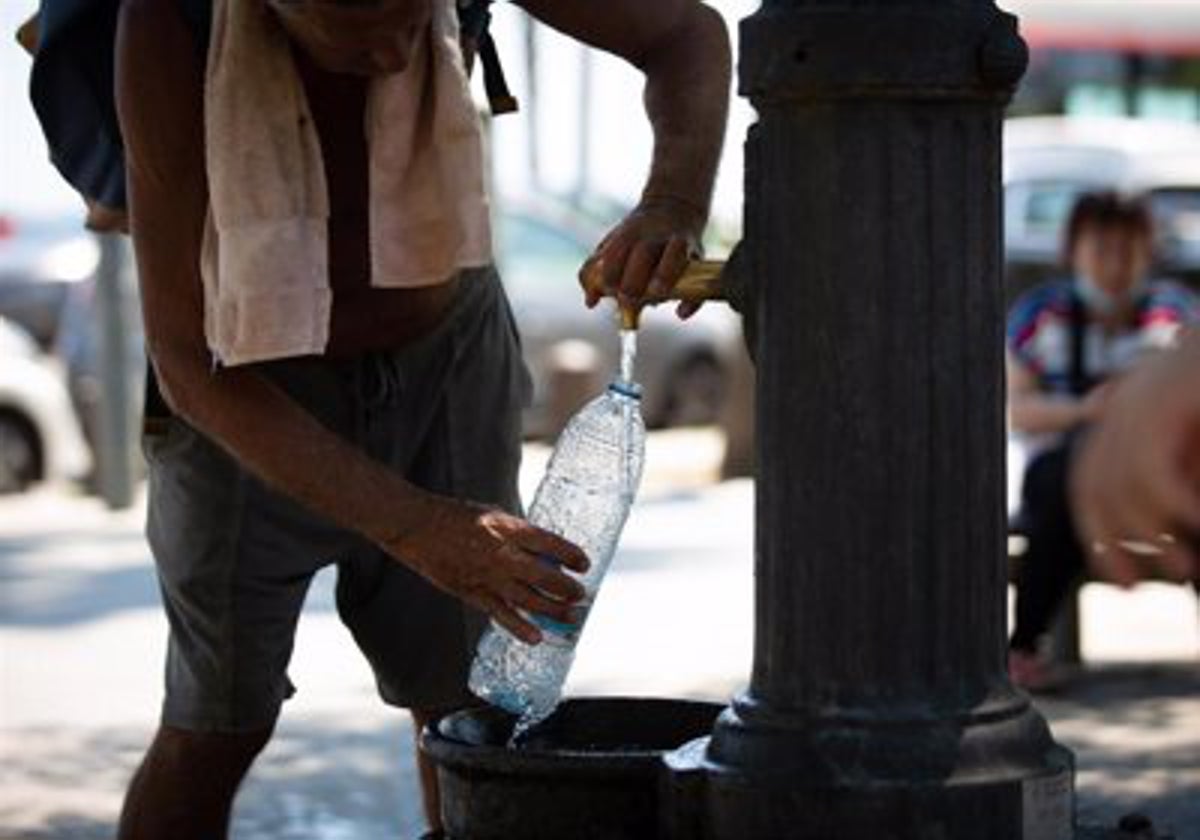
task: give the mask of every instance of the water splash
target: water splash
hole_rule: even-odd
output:
[[[539,713],[532,710],[526,710],[517,720],[507,745],[509,749],[519,748],[521,739],[532,729],[549,717],[550,712]]]
[[[627,456],[623,465],[623,491],[632,495],[638,479],[637,471],[629,444],[634,435],[634,417],[636,406],[633,401],[625,400],[621,403],[622,418],[623,448]],[[619,332],[620,346],[620,360],[617,381],[632,390],[636,391],[636,384],[633,380],[634,369],[638,346],[638,333],[636,329],[621,328]]]

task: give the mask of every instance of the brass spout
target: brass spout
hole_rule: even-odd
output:
[[[701,302],[726,299],[726,292],[722,274],[726,264],[723,260],[693,260],[688,265],[671,291],[664,295],[647,295],[643,300],[644,305],[655,305],[670,301],[701,303]],[[637,329],[641,310],[621,306],[621,329]],[[602,282],[599,272],[593,270],[587,278],[588,288],[598,288]]]
[[[725,299],[725,288],[722,276],[726,263],[720,260],[694,260],[689,263],[684,272],[670,293],[664,296],[647,298],[647,303],[654,304],[670,300],[685,302],[701,302]]]

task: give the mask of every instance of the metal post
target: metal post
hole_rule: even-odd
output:
[[[542,181],[540,164],[541,154],[539,139],[540,135],[539,120],[540,104],[538,76],[539,70],[536,24],[530,16],[522,16],[521,21],[524,50],[526,87],[525,105],[528,130],[528,141],[526,145],[528,170],[535,194],[542,190]]]
[[[130,316],[129,294],[125,280],[128,257],[124,238],[116,234],[97,234],[101,255],[96,277],[97,316],[100,339],[100,378],[99,421],[97,433],[97,472],[100,495],[111,509],[124,509],[132,504],[134,487],[133,422],[129,343],[131,332],[135,327]]]
[[[756,638],[751,685],[723,714],[707,745],[693,745],[667,759],[675,795],[695,800],[700,819],[674,819],[678,835],[716,840],[1066,840],[1073,832],[1072,756],[1054,742],[1042,717],[1006,678],[1000,149],[1002,110],[1025,66],[1026,52],[1013,19],[986,0],[768,0],[742,26],[741,88],[760,114],[747,142],[745,242],[749,270],[758,287]]]
[[[580,208],[584,206],[590,189],[592,133],[592,122],[593,62],[590,49],[582,48],[579,52],[579,71],[577,139],[577,165],[576,180],[572,195],[573,204]]]

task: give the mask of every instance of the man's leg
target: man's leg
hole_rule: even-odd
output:
[[[123,840],[183,840],[226,837],[232,802],[245,773],[269,739],[283,703],[293,690],[286,674],[296,627],[310,580],[323,561],[348,543],[344,534],[247,474],[228,453],[178,417],[165,417],[143,441],[149,467],[147,538],[152,549],[169,627],[164,700],[160,726],[128,790],[118,836]],[[335,376],[312,362],[278,371],[298,400],[338,406],[341,402]],[[306,384],[316,397],[303,392]]]
[[[191,732],[163,725],[158,731],[128,789],[118,828],[118,840],[220,840],[227,836],[232,803],[239,785],[254,759],[269,740],[272,729],[236,734]]]

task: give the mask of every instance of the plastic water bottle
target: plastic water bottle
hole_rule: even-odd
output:
[[[470,674],[469,687],[478,697],[521,717],[514,738],[552,712],[560,699],[581,630],[611,560],[639,483],[644,459],[645,428],[640,409],[640,388],[626,379],[616,381],[572,417],[558,439],[530,511],[529,521],[578,545],[591,561],[588,572],[579,579],[586,593],[579,605],[580,622],[568,625],[537,613],[524,616],[542,630],[543,641],[535,647],[524,643],[493,621],[480,641]]]

